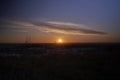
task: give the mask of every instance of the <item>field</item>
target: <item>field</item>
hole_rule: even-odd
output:
[[[72,43],[70,44],[0,44],[0,80],[108,80],[112,79],[115,80],[119,78],[119,72],[120,74],[119,68],[120,66],[119,65],[120,55],[119,57],[120,51],[120,43],[93,43],[85,44],[75,43],[77,44]]]

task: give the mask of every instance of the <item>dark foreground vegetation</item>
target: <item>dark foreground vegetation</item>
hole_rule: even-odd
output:
[[[119,80],[119,76],[120,70],[119,72],[120,65],[119,67],[120,53],[120,45],[119,43],[103,44],[102,43],[100,44],[54,44],[0,44],[0,80],[108,80]]]

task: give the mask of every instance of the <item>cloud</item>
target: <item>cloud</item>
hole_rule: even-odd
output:
[[[12,20],[2,19],[4,20],[0,19],[0,26],[5,26],[14,27],[15,25],[16,28],[21,26],[26,27],[30,27],[35,26],[29,22],[18,21]]]
[[[48,33],[52,33],[50,32],[55,33],[63,34],[72,35],[104,35],[107,33],[98,30],[88,29],[87,26],[81,24],[77,24],[68,22],[63,22],[53,21],[39,22],[40,23],[36,22],[24,22],[20,21],[6,20],[0,20],[0,27],[3,26],[7,26],[12,28],[13,27],[18,28],[18,30],[19,32],[21,28],[26,30],[23,31],[23,30],[20,32],[24,31],[22,32],[27,32],[27,29],[36,29],[36,30]]]
[[[19,21],[15,20],[4,19],[0,19],[0,29],[7,30],[7,31],[10,30],[8,31],[21,32],[29,32],[30,29],[31,31],[34,27],[33,28],[34,25],[28,22]]]
[[[58,22],[52,22],[50,21],[49,23],[49,21],[45,23],[35,23],[33,24],[41,28],[47,32],[51,32],[58,33],[66,34],[79,35],[105,35],[106,33],[101,31],[95,30],[87,29],[85,25],[81,25],[73,23]]]

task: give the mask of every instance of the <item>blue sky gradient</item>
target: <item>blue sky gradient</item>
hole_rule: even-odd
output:
[[[80,42],[106,42],[109,40],[112,42],[119,42],[120,40],[120,31],[119,33],[120,27],[120,0],[1,0],[0,3],[0,38],[1,36],[0,42],[5,42],[10,41],[15,42],[24,42],[25,37],[28,35],[32,36],[35,40],[32,41],[35,42],[55,42],[52,39],[48,41],[48,40],[46,39],[51,37],[56,39],[57,37],[58,36],[63,38],[67,40],[66,43],[67,41]],[[31,28],[25,28],[24,25],[18,25],[11,23],[6,23],[6,20],[11,21],[16,21],[17,23],[18,24],[18,22],[21,24],[21,22],[27,24],[39,23],[43,23],[47,24],[51,21],[55,23],[57,22],[70,23],[80,25],[80,26],[77,27],[82,28],[80,27],[87,29],[94,30],[106,33],[108,35],[104,36],[92,35],[75,35],[59,33],[60,32],[55,33],[51,33],[52,30],[49,28],[51,31],[47,31],[47,33],[39,29],[39,30]],[[17,41],[15,40],[15,37],[17,37],[20,39]],[[14,25],[14,29],[10,27],[8,27]],[[10,39],[8,35],[8,34],[13,38]],[[68,28],[71,27],[70,25],[66,27]],[[58,28],[62,27],[57,25]],[[53,27],[54,25],[52,24],[51,26]],[[85,25],[83,26],[85,27],[81,26],[81,25]],[[47,26],[45,29],[48,28]],[[62,24],[61,24],[62,26],[64,25]],[[22,35],[25,34],[27,35]]]

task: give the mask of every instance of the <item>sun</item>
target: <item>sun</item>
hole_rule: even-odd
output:
[[[58,38],[56,42],[59,43],[63,43],[63,41],[60,37],[59,40]]]

